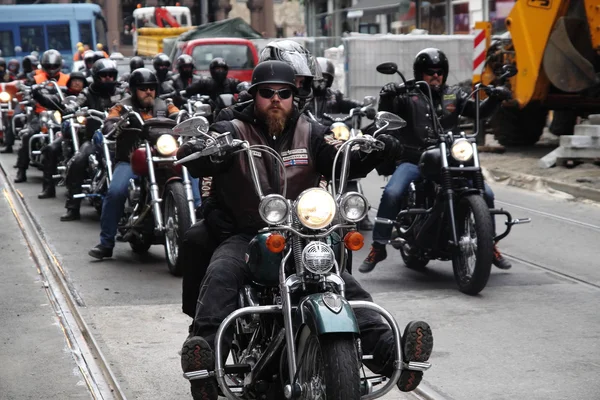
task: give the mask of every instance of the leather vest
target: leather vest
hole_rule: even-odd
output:
[[[259,214],[259,199],[255,192],[246,152],[234,156],[233,168],[215,178],[219,180],[219,195],[221,200],[234,219],[238,232],[254,233],[258,229],[266,225]],[[311,124],[303,114],[297,120],[293,134],[284,133],[280,144],[274,148],[281,156],[285,165],[288,186],[286,197],[293,200],[306,189],[318,186],[321,175],[316,169],[316,164],[310,149]],[[279,163],[265,152],[252,151],[257,168],[263,194],[282,193],[284,181]],[[252,145],[259,145],[270,146],[269,142],[263,133],[259,132],[255,125],[235,119],[231,121],[240,140],[246,140]]]

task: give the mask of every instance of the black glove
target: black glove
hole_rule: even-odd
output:
[[[77,110],[77,108],[68,106],[64,108],[61,113],[63,114],[61,115],[65,115],[74,114]]]
[[[503,101],[504,100],[508,100],[512,98],[512,93],[508,88],[501,86],[499,86],[493,89],[492,89],[490,93],[489,92],[489,97],[495,100]]]
[[[376,137],[379,141],[383,142],[385,146],[383,152],[386,159],[390,158],[395,160],[399,158],[402,154],[403,150],[403,146],[402,145],[397,138],[387,134],[382,134]]]
[[[373,107],[368,107],[365,113],[367,118],[371,120],[374,120],[375,116],[376,116],[377,110]]]
[[[400,86],[398,83],[392,82],[383,86],[380,93],[383,94],[396,95],[399,90]]]
[[[177,153],[177,158],[178,160],[188,156],[194,153],[204,150],[206,146],[205,141],[201,139],[195,139],[186,142],[180,147]]]

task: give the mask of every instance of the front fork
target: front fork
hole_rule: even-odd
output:
[[[146,141],[145,143],[146,155],[148,166],[149,177],[150,183],[150,189],[151,203],[153,210],[155,221],[155,230],[162,233],[164,231],[162,211],[160,205],[162,201],[159,194],[158,185],[156,179],[153,160],[152,152],[150,144]]]
[[[195,204],[192,188],[192,181],[191,181],[188,169],[184,166],[182,166],[183,183],[185,188],[186,198],[188,202],[189,209],[191,222],[192,225],[196,223]]]
[[[448,214],[449,218],[453,244],[454,246],[458,246],[458,240],[455,217],[454,204],[454,193],[452,187],[452,179],[450,171],[448,169],[447,151],[447,147],[445,142],[441,142],[440,147],[442,166],[442,187],[448,208]]]

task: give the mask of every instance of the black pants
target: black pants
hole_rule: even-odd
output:
[[[44,184],[53,184],[52,176],[57,173],[57,167],[59,162],[63,157],[63,138],[61,137],[56,139],[51,143],[42,149],[43,159],[43,164]]]
[[[11,121],[7,116],[4,116],[3,119],[4,132],[4,136],[3,140],[5,147],[11,147],[14,145],[15,139]]]
[[[190,227],[185,233],[179,255],[179,259],[183,266],[182,293],[182,311],[193,319],[194,317],[201,284],[209,265],[212,256],[217,247],[219,242],[214,235],[212,235],[206,224],[205,220],[200,220]]]
[[[29,150],[29,141],[32,136],[40,132],[40,126],[39,119],[37,116],[32,118],[27,127],[28,131],[21,137],[21,146],[18,153],[17,162],[17,168],[22,169],[28,169],[30,161]]]
[[[66,175],[65,183],[68,190],[69,197],[66,202],[65,208],[70,209],[79,210],[81,202],[81,199],[73,199],[73,195],[81,193],[81,187],[87,176],[87,168],[89,164],[89,158],[96,150],[94,144],[88,140],[81,144],[79,150],[72,158],[69,162]]]
[[[248,267],[245,262],[245,254],[252,235],[233,235],[218,246],[213,255],[203,281],[196,307],[196,312],[191,333],[195,336],[202,336],[214,349],[214,340],[220,323],[232,312],[238,308],[238,292],[250,279]],[[378,313],[363,309],[356,309],[355,314],[359,325],[362,348],[365,354],[373,354],[374,360],[364,363],[374,372],[390,376],[393,371],[392,359],[394,346],[393,335],[390,327],[386,324]],[[349,273],[342,273],[346,286],[346,299],[372,301],[372,298]],[[230,346],[232,338],[230,332],[225,338],[225,345]]]

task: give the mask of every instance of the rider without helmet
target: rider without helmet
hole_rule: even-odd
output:
[[[166,81],[171,66],[171,62],[168,56],[163,53],[159,53],[154,57],[153,61],[153,65],[156,75],[160,82]]]
[[[219,83],[223,83],[227,77],[229,68],[227,62],[222,58],[218,57],[213,59],[209,65],[209,68],[211,76],[215,81]]]
[[[154,72],[146,68],[140,68],[133,71],[130,76],[129,81],[129,88],[132,94],[132,103],[139,105],[139,103],[136,91],[138,87],[143,86],[145,87],[154,86],[155,90],[157,90],[159,85],[159,80]]]
[[[140,68],[144,68],[144,62],[142,58],[138,56],[135,56],[130,59],[129,67],[130,65],[130,72],[132,72],[137,69]]]
[[[194,61],[191,56],[186,54],[182,54],[177,58],[176,62],[176,66],[179,73],[181,77],[185,79],[189,79],[193,75],[194,67]]]
[[[112,92],[117,84],[117,80],[118,72],[116,63],[112,60],[104,58],[95,62],[92,68],[93,85],[94,89],[100,92]],[[103,81],[101,78],[105,76],[112,76],[114,80],[110,81]]]
[[[61,54],[57,50],[51,49],[43,53],[41,63],[42,69],[48,76],[50,78],[56,77],[60,72],[62,67],[63,61]]]
[[[449,67],[448,59],[442,51],[436,48],[427,48],[420,51],[416,56],[413,65],[414,78],[418,81],[424,80],[423,79],[424,72],[430,70],[440,70],[443,75],[442,81],[442,85],[431,88],[437,90],[446,83]]]

